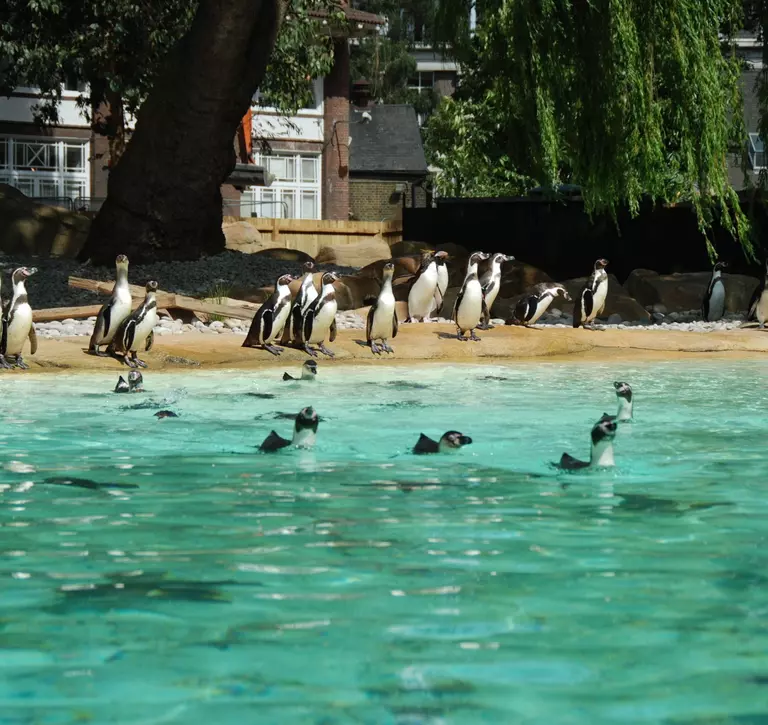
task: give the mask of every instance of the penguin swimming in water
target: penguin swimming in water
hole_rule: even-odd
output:
[[[392,354],[394,350],[388,345],[388,340],[395,338],[398,332],[398,324],[394,294],[392,290],[392,280],[394,272],[394,265],[391,261],[383,267],[383,282],[381,290],[377,299],[371,306],[367,317],[366,330],[366,338],[373,354],[381,354],[382,350]],[[381,346],[376,345],[376,340],[381,340]]]
[[[281,344],[286,345],[292,342],[295,346],[303,344],[302,333],[302,315],[318,295],[313,279],[313,274],[315,266],[312,261],[306,261],[302,266],[302,274],[300,286],[292,305],[288,321],[284,329]]]
[[[37,349],[37,340],[33,320],[32,310],[29,304],[25,283],[28,278],[37,272],[37,268],[22,267],[15,269],[12,275],[13,289],[13,296],[6,310],[2,336],[2,345],[0,349],[0,358],[7,364],[23,369],[28,369],[28,365],[23,361],[22,354],[23,346],[28,338],[30,342],[30,352],[34,355]]]
[[[128,379],[127,381],[120,375],[116,386],[114,390],[115,393],[127,393],[144,392],[143,383],[143,375],[137,370],[131,370],[128,375]]]
[[[438,280],[438,266],[435,254],[429,253],[423,256],[421,265],[411,285],[408,297],[408,316],[405,322],[422,321],[428,319],[433,306]],[[442,256],[446,256],[445,252],[440,252]]]
[[[725,287],[722,272],[728,265],[724,262],[717,262],[714,267],[709,285],[702,302],[702,316],[705,321],[713,322],[721,319],[725,312]]]
[[[155,413],[153,416],[159,419],[168,418],[178,418],[179,416],[174,412],[170,410],[162,410]]]
[[[479,262],[489,258],[488,254],[481,252],[475,252],[469,257],[465,279],[456,300],[452,317],[458,328],[458,340],[467,341],[463,333],[470,332],[469,340],[480,341],[473,330],[487,312],[481,285],[477,274]]]
[[[766,267],[761,281],[756,288],[750,300],[748,316],[747,320],[757,320],[759,324],[760,329],[764,329],[766,320],[768,320],[768,289],[766,289],[768,278],[768,256],[766,259]]]
[[[422,432],[413,450],[413,454],[421,454],[440,453],[458,450],[465,445],[469,445],[473,442],[471,437],[466,436],[457,431],[448,431],[442,435],[438,442],[426,436]]]
[[[282,377],[283,381],[315,380],[317,375],[317,363],[313,358],[304,362],[302,369],[301,378],[295,378],[285,371]]]
[[[602,312],[605,306],[608,288],[608,278],[605,268],[609,261],[601,258],[595,262],[593,272],[589,277],[579,296],[574,302],[573,327],[585,326],[592,323]]]
[[[448,254],[443,251],[435,253],[435,258],[437,266],[437,283],[434,294],[432,309],[430,314],[434,313],[436,318],[441,316],[444,298],[449,282],[449,275],[446,261]]]
[[[491,329],[490,320],[490,312],[500,289],[501,279],[501,265],[505,262],[512,262],[515,258],[511,255],[506,255],[499,253],[495,253],[491,258],[491,262],[490,266],[480,279],[480,283],[482,288],[486,307],[486,311],[479,329]]]
[[[123,362],[130,367],[147,367],[147,363],[138,358],[138,351],[142,346],[146,352],[151,349],[153,338],[153,331],[158,321],[156,294],[158,283],[153,280],[146,283],[146,297],[140,306],[124,320],[113,341],[114,353],[123,355]]]
[[[633,420],[633,392],[631,386],[625,382],[614,382],[614,386],[617,397],[618,407],[618,411],[616,417],[617,422],[624,422]]]
[[[317,352],[309,347],[310,343],[318,344],[318,349],[329,357],[335,357],[334,353],[325,347],[324,342],[327,336],[330,342],[334,341],[337,335],[336,314],[338,307],[335,294],[334,281],[338,279],[338,275],[333,272],[326,272],[322,278],[322,289],[320,294],[307,308],[303,316],[303,326],[302,337],[304,350],[313,357],[317,357]]]
[[[533,293],[523,297],[517,304],[514,311],[514,318],[506,323],[510,325],[513,321],[526,326],[535,324],[548,309],[554,299],[559,296],[566,301],[571,301],[571,297],[562,285],[549,283],[540,283],[533,288]]]
[[[616,417],[604,414],[601,418],[593,427],[591,433],[591,445],[590,460],[586,462],[577,459],[567,453],[563,454],[557,467],[564,470],[577,470],[586,468],[611,467],[615,465],[614,460],[613,442],[617,429]]]
[[[282,438],[273,429],[258,449],[263,452],[274,452],[289,446],[304,448],[311,448],[315,443],[317,430],[319,422],[317,412],[310,406],[302,409],[295,418],[294,432],[291,440]]]
[[[241,347],[261,347],[274,355],[280,355],[283,349],[273,344],[281,337],[291,309],[289,284],[294,278],[290,275],[282,275],[277,279],[275,291],[267,301],[263,303],[255,314],[248,333]]]
[[[129,261],[126,255],[118,255],[116,259],[116,280],[110,300],[100,309],[89,344],[88,353],[99,356],[109,356],[109,352],[100,352],[99,347],[103,345],[110,346],[117,331],[124,320],[131,314],[132,298],[128,282],[128,271]]]

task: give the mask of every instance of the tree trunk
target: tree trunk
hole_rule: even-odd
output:
[[[91,259],[94,264],[112,265],[117,254],[125,254],[135,263],[177,259],[194,259],[223,250],[221,185],[235,166],[235,132],[262,80],[282,17],[279,0],[201,0],[190,30],[172,52],[153,89],[139,113],[135,130],[118,164],[110,173],[107,198],[94,220],[80,259]]]

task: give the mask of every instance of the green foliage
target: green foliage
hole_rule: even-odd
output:
[[[727,175],[727,152],[735,143],[742,147],[745,137],[739,81],[740,64],[732,51],[721,47],[721,30],[730,36],[742,22],[741,0],[542,0],[492,0],[482,5],[477,32],[472,36],[468,29],[469,0],[441,0],[436,33],[450,43],[463,68],[462,84],[456,98],[445,102],[429,123],[426,134],[428,158],[443,169],[436,182],[440,193],[476,196],[520,193],[538,183],[553,189],[564,182],[581,185],[587,210],[615,212],[624,203],[635,213],[644,195],[664,202],[692,201],[704,230],[715,215],[751,251],[747,224]]]

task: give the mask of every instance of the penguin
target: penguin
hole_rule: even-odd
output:
[[[713,322],[721,319],[725,312],[725,286],[722,277],[722,272],[728,265],[724,262],[717,262],[714,267],[709,285],[702,302],[702,316],[705,321],[709,322]]]
[[[28,369],[28,365],[23,361],[22,354],[23,346],[28,338],[30,342],[30,352],[34,355],[37,349],[37,340],[33,320],[32,310],[29,304],[25,283],[28,278],[37,272],[37,268],[19,267],[12,273],[13,297],[6,310],[0,355],[5,362],[22,369]]]
[[[381,354],[382,350],[392,354],[394,351],[389,345],[387,341],[396,337],[398,332],[398,322],[394,295],[392,289],[392,280],[394,272],[394,265],[391,261],[383,267],[383,282],[381,290],[377,299],[371,306],[367,317],[366,332],[366,338],[373,354]],[[381,340],[381,348],[376,344],[376,340]]]
[[[280,355],[283,349],[273,344],[282,336],[284,327],[288,319],[291,307],[289,284],[294,278],[290,275],[282,275],[277,279],[275,291],[267,301],[263,303],[255,314],[248,333],[241,347],[261,347],[274,355]]]
[[[132,306],[132,298],[128,282],[128,271],[129,261],[126,255],[117,255],[116,260],[116,280],[110,300],[100,309],[89,344],[87,353],[99,356],[109,356],[109,346],[106,353],[100,352],[99,347],[103,345],[111,346],[115,334],[124,320],[130,315]]]
[[[285,371],[282,377],[283,381],[311,380],[315,380],[317,375],[317,363],[313,358],[304,362],[302,369],[301,378],[295,378]]]
[[[491,329],[490,320],[490,312],[500,289],[501,279],[501,265],[505,262],[510,262],[515,260],[514,256],[497,253],[492,256],[490,266],[482,276],[480,282],[485,300],[486,309],[486,313],[483,317],[482,324],[478,327],[481,329]]]
[[[115,393],[125,393],[144,392],[143,383],[143,375],[137,370],[131,370],[128,375],[128,379],[127,381],[120,375],[116,386],[114,390]]]
[[[314,446],[319,422],[317,414],[311,406],[302,409],[295,418],[294,432],[291,440],[282,438],[273,429],[258,449],[262,452],[274,452],[289,446],[304,448],[310,448]]]
[[[445,251],[440,251],[435,254],[437,269],[437,284],[435,290],[432,311],[436,318],[440,317],[442,312],[444,298],[449,282],[449,274],[446,262],[448,255]]]
[[[594,263],[594,268],[574,305],[573,324],[574,329],[591,323],[602,313],[605,306],[608,288],[608,278],[605,269],[609,262],[601,258]]]
[[[423,256],[420,268],[412,282],[408,297],[408,316],[405,322],[423,321],[429,317],[432,308],[438,281],[438,268],[435,254],[428,253]],[[446,253],[438,253],[444,255]]]
[[[748,320],[756,319],[759,323],[760,329],[764,329],[766,320],[768,320],[768,291],[765,284],[768,280],[768,258],[766,258],[766,268],[761,281],[756,288],[750,300],[748,316]]]
[[[318,295],[313,279],[313,274],[315,266],[312,261],[307,261],[302,266],[301,284],[292,305],[288,321],[284,328],[281,344],[286,345],[292,343],[301,343],[302,327],[302,314],[308,306]]]
[[[457,431],[448,431],[441,436],[439,442],[432,439],[421,433],[419,438],[413,449],[413,454],[421,454],[440,453],[458,450],[463,446],[473,443],[472,438],[464,435]]]
[[[333,272],[326,272],[322,278],[322,289],[320,294],[307,308],[303,315],[302,328],[303,349],[313,357],[317,357],[317,352],[309,347],[310,343],[318,344],[318,349],[329,357],[334,357],[334,353],[325,347],[324,341],[327,335],[330,342],[334,341],[337,335],[336,320],[336,314],[338,306],[335,295],[334,281],[338,279],[338,275]]]
[[[159,419],[168,418],[176,418],[180,417],[174,412],[169,410],[162,410],[155,413],[154,416]]]
[[[576,459],[567,453],[563,454],[557,467],[564,470],[575,470],[587,468],[610,467],[615,466],[614,459],[613,442],[617,429],[616,417],[604,414],[601,418],[593,427],[591,433],[591,447],[590,460],[587,462]]]
[[[137,352],[142,345],[145,351],[151,350],[154,328],[158,321],[156,294],[158,283],[152,280],[146,283],[146,296],[141,305],[126,318],[121,325],[113,340],[113,347],[116,354],[121,355],[125,364],[131,367],[147,367],[147,363],[138,358]]]
[[[2,286],[2,274],[0,274],[0,369],[11,369],[12,367],[5,359],[2,352],[5,348],[6,335],[5,312],[5,304],[4,304],[1,296]]]
[[[469,340],[480,341],[474,331],[483,316],[487,314],[487,310],[481,286],[477,273],[479,261],[488,259],[488,254],[481,252],[475,252],[469,257],[466,275],[460,291],[456,299],[452,317],[458,328],[458,340],[466,341],[463,332],[470,331]]]
[[[553,300],[560,295],[565,301],[571,301],[571,297],[562,285],[549,283],[540,283],[534,287],[532,293],[521,298],[514,309],[514,317],[507,324],[517,323],[525,326],[534,325],[548,309]]]
[[[625,382],[614,382],[614,386],[617,397],[618,407],[616,418],[617,422],[625,422],[633,420],[633,392],[631,386]]]

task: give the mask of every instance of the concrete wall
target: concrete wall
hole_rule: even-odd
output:
[[[352,219],[362,221],[382,221],[402,219],[403,193],[405,196],[405,207],[412,207],[412,182],[406,181],[363,179],[352,178],[350,182],[350,209],[352,213]],[[424,189],[416,185],[416,207],[426,207],[426,195]],[[403,187],[403,191],[398,191],[398,187]]]

